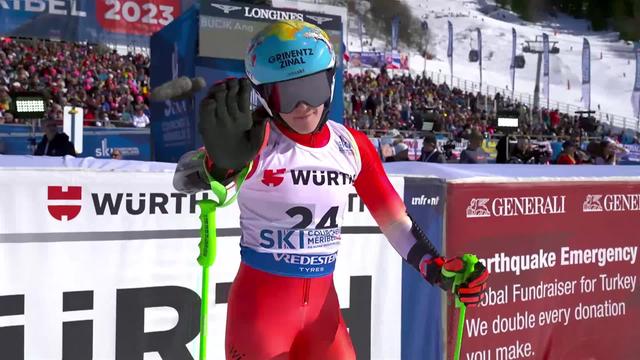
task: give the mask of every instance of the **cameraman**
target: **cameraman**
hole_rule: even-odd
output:
[[[526,163],[531,157],[529,148],[530,144],[530,139],[527,137],[521,137],[517,139],[517,144],[512,150],[510,154],[510,163]]]
[[[438,150],[437,145],[437,141],[435,135],[431,134],[427,134],[424,139],[423,142],[422,152],[419,161],[423,162],[436,163],[445,163],[446,161],[445,156]]]
[[[511,154],[515,148],[515,144],[510,143],[514,138],[506,134],[502,137],[501,137],[496,146],[497,153],[496,162],[500,164],[504,164],[508,163],[507,154]]]
[[[511,153],[510,163],[537,164],[547,164],[551,155],[551,151],[549,143],[543,144],[532,144],[529,137],[521,137],[518,141],[516,146]]]

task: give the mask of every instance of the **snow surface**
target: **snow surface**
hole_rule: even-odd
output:
[[[511,27],[515,28],[517,33],[517,54],[521,54],[525,40],[534,40],[544,32],[548,34],[551,41],[558,41],[559,55],[550,54],[550,108],[559,108],[562,112],[584,110],[581,103],[582,55],[582,44],[584,36],[589,40],[591,47],[591,109],[597,111],[599,105],[602,112],[617,115],[613,118],[615,126],[622,127],[626,116],[626,127],[636,130],[637,120],[633,115],[631,95],[635,79],[635,62],[632,44],[620,40],[617,32],[588,32],[588,22],[560,14],[555,18],[550,16],[539,24],[522,21],[514,13],[496,8],[493,1],[447,0],[403,0],[412,10],[415,17],[427,19],[431,34],[429,50],[436,58],[426,62],[427,72],[441,73],[440,80],[449,79],[449,66],[446,56],[448,39],[447,20],[452,21],[454,33],[454,76],[468,82],[469,90],[472,82],[479,83],[479,72],[478,63],[471,63],[467,61],[469,49],[477,47],[476,28],[482,29],[483,45],[483,89],[487,85],[502,89],[510,89],[511,37]],[[524,53],[526,61],[525,69],[517,69],[515,86],[516,98],[527,102],[532,101],[536,76],[537,55]],[[425,66],[425,59],[402,43],[399,51],[412,53],[410,60],[411,71],[422,72]],[[360,51],[357,29],[350,27],[349,50]],[[372,45],[379,50],[384,48],[386,42],[375,38]],[[546,101],[541,92],[541,106],[546,106]],[[604,113],[601,119],[608,122]],[[512,90],[505,90],[507,96]],[[371,50],[366,45],[363,50]]]

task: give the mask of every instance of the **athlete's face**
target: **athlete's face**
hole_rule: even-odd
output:
[[[307,104],[300,102],[292,112],[288,113],[280,113],[281,118],[286,122],[289,127],[298,133],[303,134],[308,134],[312,132],[317,128],[322,116],[324,108],[324,104],[316,107],[312,107]]]

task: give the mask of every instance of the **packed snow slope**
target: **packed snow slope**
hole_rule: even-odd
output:
[[[569,110],[574,111],[581,107],[582,55],[583,38],[588,38],[591,46],[591,109],[621,116],[614,125],[621,125],[622,117],[627,117],[627,127],[635,127],[636,123],[631,104],[631,95],[635,79],[635,61],[632,44],[620,40],[617,32],[589,32],[589,22],[560,14],[556,17],[549,16],[539,23],[525,22],[512,12],[496,8],[494,2],[461,0],[403,0],[412,10],[415,17],[427,20],[431,34],[429,50],[436,58],[425,63],[428,71],[442,74],[441,81],[449,74],[449,65],[446,57],[448,40],[447,21],[452,21],[454,36],[454,59],[453,74],[458,78],[479,83],[479,65],[468,61],[468,53],[473,48],[477,48],[476,28],[482,29],[483,45],[483,84],[505,89],[510,87],[509,67],[511,62],[511,29],[515,28],[517,35],[517,54],[524,54],[526,61],[525,69],[517,69],[515,87],[516,99],[521,92],[526,103],[529,96],[534,93],[537,58],[536,54],[523,53],[522,48],[526,40],[535,40],[544,33],[548,34],[551,42],[556,41],[561,53],[550,55],[550,104],[552,108],[559,107],[562,112],[567,110],[566,104],[574,105]],[[404,47],[399,50],[411,53],[410,66],[414,72],[423,72],[425,62],[415,49]],[[349,47],[352,51],[361,50],[356,29],[350,28]],[[379,50],[384,48],[385,42],[375,38],[372,45]],[[541,106],[546,105],[546,100],[541,94]],[[364,46],[364,50],[369,50],[369,46]]]

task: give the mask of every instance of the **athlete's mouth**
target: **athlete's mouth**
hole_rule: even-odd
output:
[[[303,120],[308,120],[313,114],[313,112],[309,112],[307,113],[302,115],[294,116],[294,120],[302,121]]]

